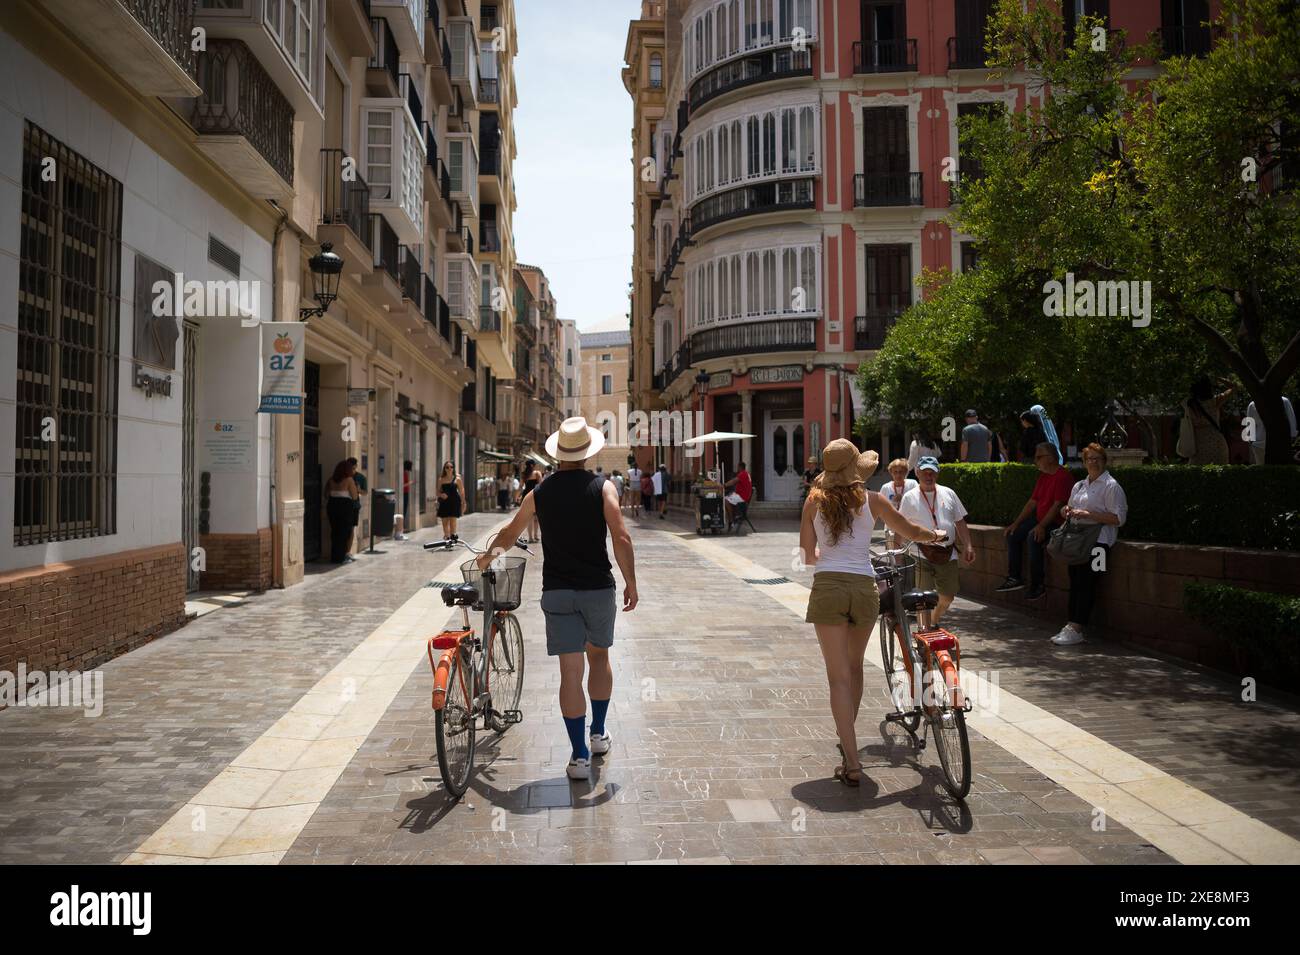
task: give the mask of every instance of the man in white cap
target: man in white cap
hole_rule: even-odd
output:
[[[526,495],[511,522],[497,534],[478,563],[485,568],[494,555],[509,551],[535,515],[541,526],[543,559],[541,607],[546,621],[548,655],[559,657],[561,679],[559,693],[560,706],[573,751],[566,771],[571,780],[589,779],[591,756],[608,753],[613,742],[604,725],[614,683],[608,650],[612,646],[617,608],[614,579],[606,548],[606,533],[612,537],[614,553],[624,579],[623,611],[632,611],[638,603],[632,541],[622,519],[618,495],[613,483],[585,468],[585,462],[597,454],[606,442],[602,433],[580,417],[567,418],[545,443],[546,453],[558,462],[557,471]],[[585,663],[590,665],[587,688],[593,706],[589,746],[585,735],[587,706],[582,684]]]

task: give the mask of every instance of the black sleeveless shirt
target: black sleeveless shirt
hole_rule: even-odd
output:
[[[544,562],[542,581],[543,590],[600,590],[616,587],[606,547],[607,527],[603,510],[604,476],[585,470],[559,470],[540,483],[532,493],[541,530]]]

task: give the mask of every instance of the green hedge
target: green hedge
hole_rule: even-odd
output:
[[[1146,465],[1116,468],[1111,472],[1125,491],[1128,504],[1127,522],[1120,531],[1121,539],[1205,546],[1221,546],[1271,550],[1300,551],[1300,466],[1224,466]],[[953,464],[942,464],[938,481],[955,489],[969,512],[970,523],[1004,525],[1013,520],[1030,496],[1038,473],[1034,466],[1025,464]],[[1071,468],[1077,481],[1086,475],[1082,468]]]
[[[1292,685],[1300,675],[1300,643],[1295,638],[1300,631],[1300,597],[1250,591],[1226,585],[1191,582],[1184,587],[1184,609],[1188,615],[1220,634],[1238,650],[1241,666],[1262,676],[1267,673],[1266,681],[1274,685]]]

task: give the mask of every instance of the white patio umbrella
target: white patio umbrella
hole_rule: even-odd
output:
[[[683,446],[692,446],[718,443],[727,441],[751,439],[757,436],[752,434],[744,433],[714,431],[703,435],[683,440]],[[724,484],[726,480],[724,472],[721,476]]]

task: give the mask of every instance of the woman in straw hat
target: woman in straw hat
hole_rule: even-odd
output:
[[[859,453],[854,443],[840,438],[827,445],[822,454],[823,473],[816,478],[802,511],[800,546],[804,561],[816,567],[805,621],[813,624],[826,666],[832,714],[837,730],[841,763],[833,775],[847,786],[859,786],[862,773],[855,733],[855,724],[863,693],[863,666],[866,647],[879,610],[879,595],[869,551],[875,518],[880,518],[888,529],[903,538],[928,542],[944,539],[943,532],[926,528],[900,515],[879,493],[866,490],[865,482],[875,471],[879,460],[875,452]]]

